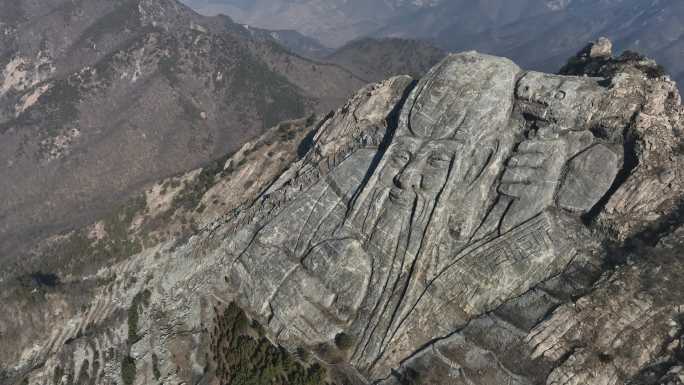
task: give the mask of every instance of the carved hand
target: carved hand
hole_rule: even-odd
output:
[[[510,159],[499,188],[499,192],[514,199],[502,222],[501,231],[505,232],[535,216],[552,204],[555,191],[560,179],[562,170],[566,160],[566,144],[562,139],[534,138],[522,142],[514,156]]]

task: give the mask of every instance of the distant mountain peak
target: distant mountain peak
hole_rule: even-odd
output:
[[[222,10],[244,23],[270,30],[294,29],[305,35],[314,37],[325,45],[336,48],[363,36],[414,38],[424,40],[439,48],[449,52],[473,50],[509,57],[527,68],[550,72],[557,71],[567,58],[582,48],[584,43],[605,35],[613,40],[615,51],[635,50],[656,58],[680,83],[684,83],[684,33],[681,21],[684,17],[684,1],[604,0],[451,0],[447,1],[337,0],[251,0],[186,0],[190,4],[214,12]]]

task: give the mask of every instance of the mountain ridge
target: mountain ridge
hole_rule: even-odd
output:
[[[426,43],[418,40],[413,40],[393,38],[383,38],[379,39],[369,38],[362,38],[348,43],[323,58],[323,62],[334,63],[348,69],[358,77],[370,83],[380,81],[399,74],[403,74],[415,77],[420,77],[447,55],[445,52]]]
[[[0,147],[0,176],[14,182],[2,184],[0,208],[0,248],[3,258],[13,253],[13,249],[32,238],[85,221],[96,213],[102,214],[115,202],[163,175],[172,175],[192,168],[237,148],[244,141],[283,120],[327,111],[365,83],[337,66],[313,62],[290,53],[273,43],[254,40],[249,32],[226,17],[207,18],[174,1],[161,0],[74,2],[54,0],[50,3],[24,3],[11,5],[13,11],[25,15],[5,24],[0,46],[0,135],[4,136]]]
[[[508,57],[528,68],[548,72],[555,71],[563,65],[566,59],[582,48],[584,44],[603,36],[609,37],[614,42],[616,51],[633,50],[654,58],[669,70],[678,83],[684,82],[683,57],[684,32],[679,21],[684,15],[681,3],[675,0],[659,0],[573,1],[563,0],[475,1],[437,1],[421,3],[371,1],[361,7],[343,1],[322,2],[318,0],[308,0],[305,4],[283,0],[248,3],[227,0],[213,2],[214,8],[204,10],[209,13],[224,12],[264,28],[289,28],[317,38],[329,46],[337,48],[348,42],[364,36],[421,39],[445,51],[454,52],[473,50]],[[188,0],[189,4],[200,8],[207,2]]]

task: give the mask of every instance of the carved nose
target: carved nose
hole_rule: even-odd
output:
[[[421,176],[419,171],[414,167],[409,166],[400,173],[400,174],[395,177],[394,180],[396,186],[402,189],[415,189],[420,186],[420,182]]]

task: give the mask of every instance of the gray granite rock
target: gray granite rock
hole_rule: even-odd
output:
[[[602,197],[613,183],[619,170],[618,155],[603,145],[599,144],[585,151],[570,161],[565,179],[558,194],[558,205],[562,208],[573,211],[585,212],[591,209]]]
[[[600,37],[596,42],[592,43],[589,53],[589,57],[592,58],[609,59],[612,55],[612,42],[605,37]]]
[[[264,191],[183,243],[148,249],[118,265],[106,267],[98,274],[137,277],[153,271],[155,276],[126,283],[119,277],[106,287],[92,288],[93,302],[85,314],[60,310],[60,326],[43,332],[50,342],[6,353],[17,359],[11,373],[31,373],[32,384],[41,382],[62,358],[77,351],[81,330],[89,330],[103,347],[121,346],[126,328],[104,328],[104,320],[125,308],[143,287],[151,291],[151,308],[140,317],[142,339],[128,348],[142,371],[149,367],[149,351],[160,357],[164,383],[212,383],[212,363],[201,346],[216,337],[206,330],[214,306],[234,301],[264,327],[266,337],[292,352],[310,351],[317,360],[346,375],[349,383],[486,385],[493,384],[636,384],[652,370],[662,379],[676,378],[682,333],[681,232],[674,227],[681,222],[682,159],[677,127],[682,127],[684,112],[673,84],[666,79],[649,80],[637,66],[605,61],[606,67],[594,77],[573,77],[526,72],[508,60],[472,52],[450,55],[416,84],[404,76],[364,88],[340,109],[320,122],[307,151]],[[32,342],[14,322],[0,325]],[[113,358],[106,378],[121,365]]]
[[[572,217],[555,209],[575,205],[586,211],[607,192],[616,177],[618,158],[604,144],[587,149],[593,142],[588,133],[593,104],[606,93],[596,80],[526,73],[508,60],[474,53],[450,55],[418,83],[402,108],[398,125],[386,150],[360,147],[257,231],[246,248],[236,250],[228,279],[242,306],[265,321],[278,342],[290,347],[328,343],[342,332],[353,337],[355,344],[349,356],[351,363],[367,378],[381,379],[415,351],[436,338],[445,336],[559,273],[576,257],[578,250],[565,230]],[[595,164],[606,164],[607,173]]]

